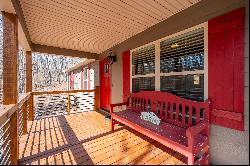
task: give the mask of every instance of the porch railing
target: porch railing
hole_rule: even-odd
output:
[[[94,90],[81,90],[61,91],[39,92],[34,92],[21,95],[17,104],[7,105],[0,107],[0,165],[7,165],[14,164],[14,165],[18,164],[19,154],[19,138],[23,135],[27,134],[27,122],[32,120],[50,116],[61,115],[81,112],[86,111],[91,109],[95,110],[99,109],[99,86]],[[60,106],[63,111],[58,113]],[[88,106],[85,106],[83,110],[81,108],[88,103]],[[43,106],[46,108],[41,111],[42,107]],[[50,108],[49,112],[45,111]],[[81,111],[74,111],[78,109]],[[38,100],[40,96],[40,100]],[[42,106],[41,102],[43,102]]]
[[[17,164],[19,151],[18,144],[19,146],[19,139],[23,134],[27,134],[27,126],[28,114],[32,109],[30,100],[31,100],[32,93],[28,93],[20,96],[17,104],[8,105],[6,106],[2,106],[2,108],[0,108],[0,165]]]

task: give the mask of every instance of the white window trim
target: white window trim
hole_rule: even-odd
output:
[[[155,89],[156,91],[160,91],[160,76],[168,76],[179,75],[198,74],[204,74],[204,100],[208,99],[208,21],[204,23],[200,24],[190,28],[184,30],[173,34],[168,36],[149,43],[142,46],[136,48],[130,51],[130,92],[132,92],[132,80],[133,78],[146,77],[154,77],[155,75]],[[187,71],[179,72],[164,73],[160,73],[160,42],[164,41],[171,38],[181,35],[194,30],[198,29],[203,27],[204,31],[204,70]],[[132,54],[133,52],[151,45],[155,45],[155,73],[153,74],[139,75],[133,76],[132,73]]]

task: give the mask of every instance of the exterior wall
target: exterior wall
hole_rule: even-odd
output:
[[[199,3],[178,14],[175,15],[171,18],[153,27],[148,30],[141,33],[113,48],[112,49],[117,55],[118,62],[112,65],[112,95],[111,102],[113,103],[122,102],[123,89],[122,72],[122,53],[128,50],[131,50],[138,47],[180,31],[191,27],[207,21],[215,17],[226,13],[238,8],[245,6],[247,12],[246,16],[245,39],[245,131],[243,132],[238,131],[214,125],[212,125],[211,130],[210,146],[211,164],[249,164],[249,94],[249,26],[249,1],[226,0],[214,1],[204,0]],[[108,52],[105,52],[101,55],[106,56]]]

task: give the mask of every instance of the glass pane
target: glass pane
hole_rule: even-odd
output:
[[[87,72],[88,68],[84,68],[83,72],[84,71],[83,77],[85,77],[82,79],[86,80],[87,78]]]
[[[133,78],[132,81],[132,92],[135,93],[142,91],[154,91],[155,89],[155,77],[141,77],[139,78]]]
[[[89,82],[85,81],[84,82],[84,90],[88,90],[88,86],[87,88],[88,84],[87,83]]]
[[[168,92],[183,98],[191,100],[199,101],[203,101],[204,99],[204,75],[202,74],[198,75],[193,75],[179,76],[181,75],[175,76],[161,76],[161,91],[166,92]]]
[[[167,40],[161,42],[160,45],[160,59],[161,73],[180,72],[185,71],[204,70],[204,29],[202,28],[184,34]]]
[[[155,72],[155,45],[151,45],[151,46],[146,47],[132,53],[132,75],[139,75],[154,74]]]

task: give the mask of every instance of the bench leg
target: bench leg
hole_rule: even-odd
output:
[[[192,154],[191,153],[188,157],[188,165],[194,165],[195,161],[194,160],[194,155]]]
[[[113,118],[111,118],[111,131],[114,132],[114,128],[115,124]]]
[[[210,159],[209,146],[207,146],[207,150],[204,152],[208,154],[208,157],[205,163],[205,165],[210,165]]]

